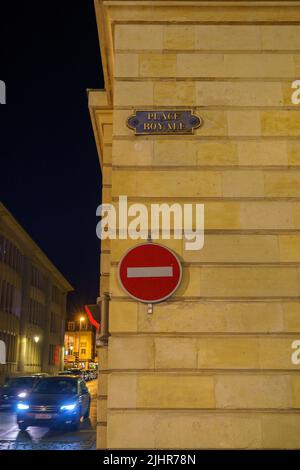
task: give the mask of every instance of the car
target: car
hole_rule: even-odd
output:
[[[78,369],[74,368],[75,369],[68,369],[63,372],[69,374],[73,375],[82,376],[84,371],[82,369]]]
[[[88,371],[90,380],[95,380],[97,378],[96,371],[92,369],[91,369]]]
[[[93,380],[93,378],[92,371],[88,370],[86,372],[87,380]]]
[[[77,430],[83,420],[89,418],[91,401],[91,397],[85,382],[79,377],[75,375],[58,375],[40,379],[29,395],[17,404],[17,423],[21,431],[25,431],[30,426],[62,427],[67,427],[71,430]]]
[[[57,374],[60,375],[75,375],[73,374],[72,373],[72,372],[68,370],[64,370],[66,371],[62,371]]]
[[[31,391],[34,386],[40,379],[40,377],[35,375],[31,375],[29,376],[19,376],[8,378],[5,383],[0,389],[0,409],[8,409],[14,407],[20,398],[24,398]]]
[[[85,381],[87,381],[89,380],[88,376],[87,371],[86,371],[82,369],[78,369],[74,368],[75,369],[70,369],[66,372],[70,372],[68,373],[79,376]]]
[[[93,376],[95,380],[98,378],[98,371],[97,370],[93,370]]]
[[[34,373],[33,376],[36,377],[40,377],[38,378],[45,377],[46,377],[50,375],[51,374],[45,373]]]
[[[90,369],[88,372],[89,376],[89,380],[95,380],[97,378],[97,374],[95,370],[94,369]]]
[[[74,375],[80,375],[82,373],[82,369],[72,368],[74,369],[68,369],[67,371],[73,374]]]
[[[88,371],[83,371],[83,378],[87,383],[90,379],[90,376]]]

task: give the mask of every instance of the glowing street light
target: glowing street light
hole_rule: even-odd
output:
[[[38,343],[40,339],[40,337],[38,336],[34,336],[34,338],[33,338],[35,343]]]
[[[82,328],[82,321],[83,323],[85,321],[85,317],[81,316],[79,320],[80,322],[80,331]]]
[[[80,361],[80,352],[81,354],[80,346],[81,348],[80,343],[80,338],[82,327],[82,322],[85,321],[85,317],[81,316],[80,319],[80,325],[78,339],[78,358]]]

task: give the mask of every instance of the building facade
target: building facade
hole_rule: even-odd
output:
[[[109,1],[95,0],[106,90],[89,92],[89,106],[103,174],[103,202],[116,204],[120,195],[128,195],[128,202],[141,202],[148,206],[153,202],[179,203],[192,202],[203,203],[205,208],[205,242],[202,251],[186,251],[182,240],[161,240],[180,257],[183,268],[182,284],[172,298],[154,307],[152,315],[148,313],[147,306],[129,298],[119,285],[117,274],[118,262],[127,249],[140,242],[136,240],[103,240],[101,250],[101,296],[109,296],[109,338],[99,349],[100,376],[99,380],[97,442],[99,448],[300,448],[300,360],[292,354],[300,339],[300,106],[292,103],[293,82],[300,79],[300,1],[232,1]],[[204,123],[190,135],[136,135],[127,125],[127,119],[138,110],[192,110]]]
[[[95,333],[91,324],[86,321],[68,321],[64,339],[65,361],[65,368],[77,367],[83,369],[88,369],[95,364],[95,358],[96,354],[95,347]]]
[[[55,373],[63,368],[64,354],[63,350],[66,315],[66,302],[67,292],[73,290],[71,286],[9,212],[4,205],[0,203],[0,340],[4,342],[6,351],[6,364],[0,364],[0,380],[3,381],[6,376],[39,372],[46,372]]]

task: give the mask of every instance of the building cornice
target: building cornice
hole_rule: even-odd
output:
[[[104,129],[105,124],[112,124],[112,106],[110,102],[110,98],[108,94],[105,90],[88,90],[88,103],[90,115],[96,143],[101,169],[103,168],[103,156],[105,140]]]
[[[226,24],[227,20],[229,24],[276,24],[300,24],[300,0],[173,0],[94,0],[102,61],[106,92],[109,106],[113,107],[114,59],[114,29],[117,24],[150,24],[202,24]]]

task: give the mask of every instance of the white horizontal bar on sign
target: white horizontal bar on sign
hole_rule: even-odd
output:
[[[130,278],[135,278],[156,277],[172,277],[173,275],[173,268],[172,266],[168,266],[166,267],[135,267],[127,268],[127,277]]]

